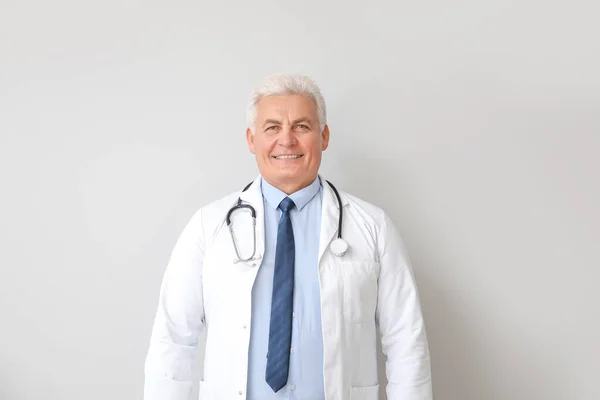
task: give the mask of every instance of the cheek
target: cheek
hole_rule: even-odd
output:
[[[310,153],[311,159],[314,159],[319,158],[322,151],[322,145],[320,141],[318,140],[311,140],[311,142],[306,144],[308,145],[305,147]]]
[[[274,140],[270,140],[270,141],[263,143],[263,151],[267,157],[268,157],[273,150],[275,143],[275,141]]]
[[[266,140],[263,139],[259,141],[255,141],[255,150],[257,154],[260,154],[267,155],[271,152],[272,143]]]
[[[321,146],[321,140],[320,140],[312,135],[309,137],[305,137],[300,140],[299,141],[303,149],[304,149],[313,153],[320,150]]]

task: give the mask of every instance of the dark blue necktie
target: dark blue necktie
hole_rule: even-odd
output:
[[[296,204],[287,196],[279,205],[282,212],[278,228],[274,270],[269,337],[266,372],[265,380],[275,393],[285,386],[288,378],[292,327],[294,274],[295,247],[290,212]]]

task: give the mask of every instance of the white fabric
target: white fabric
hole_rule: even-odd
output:
[[[386,356],[387,391],[388,400],[432,400],[429,350],[414,276],[400,237],[393,223],[381,209],[341,191],[343,210],[343,236],[350,248],[343,257],[334,256],[327,248],[337,233],[339,208],[334,193],[328,184],[324,184],[319,255],[319,274],[323,331],[325,392],[327,400],[377,400],[379,393],[376,348],[376,323],[380,327],[382,348]],[[251,291],[264,249],[264,217],[262,197],[258,178],[247,191],[241,194],[242,202],[253,205],[257,214],[257,260],[237,263],[229,231],[224,222],[225,216],[240,195],[236,192],[203,207],[194,215],[181,234],[173,251],[163,279],[155,321],[145,367],[145,400],[187,400],[192,386],[192,367],[199,334],[203,328],[208,330],[204,366],[204,377],[200,385],[200,400],[245,400],[251,307]],[[234,231],[242,255],[252,252],[252,227],[248,214],[240,211],[233,214]]]

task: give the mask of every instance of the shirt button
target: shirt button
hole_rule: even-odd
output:
[[[290,351],[292,354],[295,353],[295,348],[292,347]]]
[[[290,388],[292,391],[296,389],[296,385],[295,384],[291,384],[290,387]]]
[[[296,317],[295,316],[295,312],[292,312],[292,318]]]

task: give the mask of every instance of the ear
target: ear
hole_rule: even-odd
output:
[[[327,124],[325,126],[322,133],[322,151],[326,150],[328,146],[330,136],[330,132]]]
[[[254,136],[250,128],[247,128],[246,133],[246,138],[249,150],[250,150],[250,152],[254,154],[255,153],[254,146]]]

